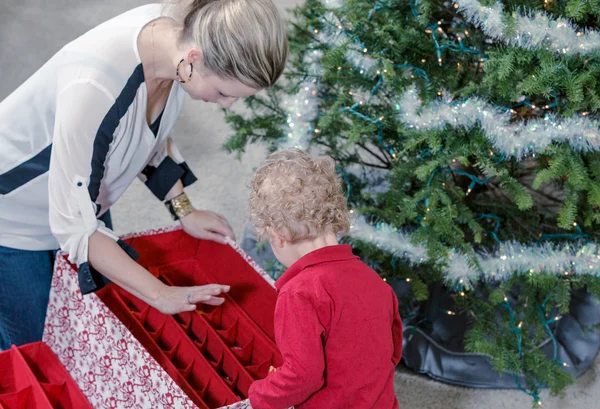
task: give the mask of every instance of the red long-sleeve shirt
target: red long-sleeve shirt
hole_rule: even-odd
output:
[[[377,274],[354,255],[349,245],[337,245],[322,248],[307,254],[291,266],[276,282],[278,297],[275,312],[275,339],[283,357],[283,364],[264,379],[253,383],[249,391],[250,403],[254,409],[283,409],[293,406],[297,409],[397,409],[398,405],[393,386],[394,370],[400,359],[402,350],[402,325],[398,310],[398,301],[392,289]]]

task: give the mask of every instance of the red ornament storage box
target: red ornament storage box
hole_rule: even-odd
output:
[[[194,239],[178,228],[134,234],[124,238],[140,255],[138,262],[165,283],[184,286],[217,283],[232,286],[223,305],[216,307],[199,305],[197,311],[172,316],[164,315],[112,283],[95,294],[82,296],[78,286],[76,270],[62,253],[57,257],[44,336],[44,340],[55,352],[92,405],[97,409],[136,408],[189,408],[212,409],[224,407],[249,407],[246,400],[249,386],[254,380],[264,378],[271,367],[281,366],[281,357],[274,342],[273,318],[276,296],[272,279],[263,271],[233,242],[224,245],[213,242]]]
[[[8,350],[0,352],[0,409],[93,409],[90,405],[57,357],[48,346],[41,342],[37,342],[19,347],[14,346]]]

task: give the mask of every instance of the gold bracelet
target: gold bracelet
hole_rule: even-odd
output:
[[[174,220],[179,220],[191,213],[195,210],[190,201],[186,193],[181,193],[181,194],[164,203],[170,212]]]

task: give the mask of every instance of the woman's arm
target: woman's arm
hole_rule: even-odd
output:
[[[223,299],[213,297],[228,290],[227,286],[179,287],[170,287],[163,284],[137,263],[118,245],[118,236],[96,219],[97,207],[90,193],[99,191],[98,180],[93,178],[93,169],[106,166],[105,159],[111,144],[99,144],[98,141],[111,141],[103,132],[107,132],[107,123],[114,125],[114,120],[110,115],[115,99],[108,91],[92,81],[76,81],[64,87],[58,94],[54,134],[49,173],[49,210],[50,226],[62,249],[68,253],[70,261],[79,266],[81,293],[96,291],[104,284],[99,280],[98,273],[165,313],[175,313],[195,309],[194,302],[206,302],[210,304],[221,304]],[[98,155],[97,151],[103,151],[104,155]],[[105,136],[98,139],[98,135]]]
[[[99,232],[95,232],[89,239],[89,261],[92,266],[110,280],[153,307],[166,314],[173,314],[196,309],[195,303],[204,303],[212,305],[219,305],[223,303],[224,299],[217,296],[230,290],[228,286],[214,284],[194,287],[172,287],[164,284],[127,255],[113,239]],[[190,294],[190,304],[187,299],[186,294]]]

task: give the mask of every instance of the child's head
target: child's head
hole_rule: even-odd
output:
[[[272,242],[277,238],[289,244],[311,241],[327,235],[335,236],[347,233],[349,226],[349,220],[346,199],[342,191],[341,181],[336,172],[334,159],[326,156],[313,157],[300,150],[286,150],[271,154],[256,172],[251,182],[250,211],[257,234],[262,238],[266,237]]]
[[[200,71],[200,75],[217,77],[221,81],[214,90],[201,88],[199,83],[182,85],[185,90],[195,99],[221,103],[229,97],[230,103],[238,97],[243,97],[274,85],[284,70],[288,54],[288,43],[285,23],[272,0],[166,0],[167,4],[175,4],[175,8],[168,8],[166,12],[182,24],[179,42],[193,47],[189,50],[185,47],[186,57],[181,70],[188,70],[182,78],[187,78],[190,62],[194,65],[193,72]],[[236,82],[244,87],[235,87],[236,84],[227,84],[227,80]]]

